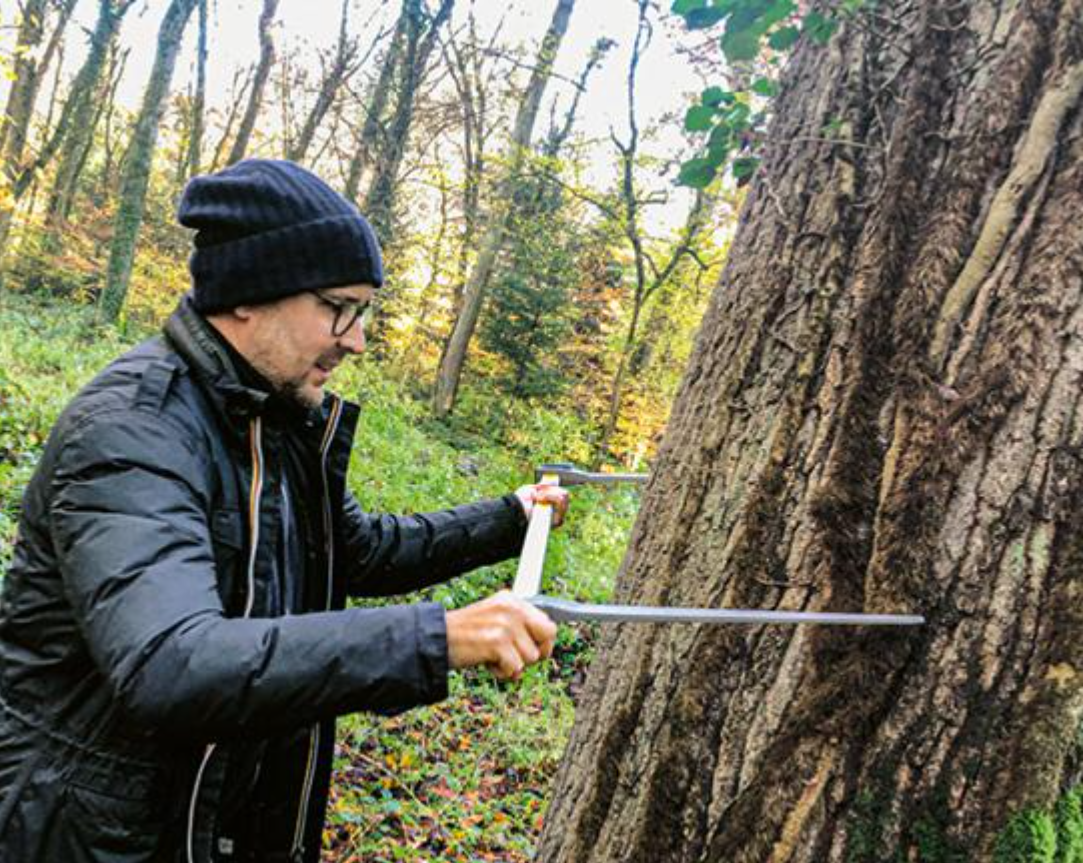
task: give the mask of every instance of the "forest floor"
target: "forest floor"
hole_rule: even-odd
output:
[[[324,844],[324,861],[440,863],[529,860],[543,822],[549,787],[572,724],[575,696],[591,657],[596,632],[583,626],[562,626],[554,661],[529,670],[517,684],[500,684],[486,673],[452,674],[447,701],[389,718],[358,713],[340,720],[334,777]],[[550,421],[534,406],[490,410],[500,399],[492,392],[464,402],[491,408],[460,411],[450,424],[430,420],[424,403],[408,394],[393,366],[364,359],[338,371],[333,389],[363,406],[351,463],[350,486],[365,509],[397,513],[430,510],[508,491],[531,480],[533,462],[559,460],[570,451],[575,420]],[[0,573],[7,565],[22,493],[57,415],[77,390],[108,362],[154,330],[132,326],[127,332],[95,324],[92,310],[68,303],[33,301],[8,294],[0,299]],[[639,501],[633,491],[576,490],[567,525],[553,535],[548,556],[546,592],[592,602],[608,598]],[[514,565],[507,561],[406,600],[425,598],[456,608],[510,584]],[[532,433],[516,434],[493,417],[528,416]]]

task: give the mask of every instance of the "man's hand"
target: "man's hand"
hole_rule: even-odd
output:
[[[449,660],[453,669],[484,665],[500,680],[518,679],[525,667],[551,656],[557,631],[556,624],[542,612],[506,591],[502,591],[482,601],[460,609],[448,611],[446,617]]]
[[[553,519],[552,526],[557,527],[563,523],[568,508],[569,498],[567,490],[559,486],[542,484],[522,486],[515,491],[528,520],[532,514],[534,504],[538,502],[550,504],[553,508]]]

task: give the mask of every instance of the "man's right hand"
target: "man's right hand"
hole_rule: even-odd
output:
[[[525,667],[551,656],[558,627],[547,615],[505,590],[477,603],[446,613],[449,660],[453,669],[485,665],[501,680],[518,679]]]

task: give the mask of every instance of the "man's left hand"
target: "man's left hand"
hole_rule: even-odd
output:
[[[560,486],[541,484],[523,486],[514,491],[525,512],[527,519],[531,517],[535,503],[545,503],[551,505],[553,509],[553,527],[560,526],[563,522],[568,508],[569,500],[568,491]]]

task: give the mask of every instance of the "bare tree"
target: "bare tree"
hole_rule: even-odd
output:
[[[311,145],[317,130],[327,114],[344,83],[354,74],[358,65],[358,41],[348,35],[348,16],[350,0],[343,0],[341,9],[339,33],[332,62],[325,65],[315,101],[296,140],[287,152],[287,158],[299,162],[303,161]]]
[[[372,153],[377,144],[402,54],[409,26],[409,0],[404,0],[403,8],[398,18],[387,49],[379,61],[380,73],[371,88],[365,104],[360,131],[348,169],[344,193],[347,198],[357,201],[363,173],[370,165]]]
[[[66,25],[76,0],[64,0],[58,6],[58,19],[44,50],[39,58],[37,50],[45,36],[48,14],[52,3],[48,0],[27,0],[23,8],[15,43],[13,79],[0,125],[0,183],[11,196],[11,205],[0,210],[0,260],[2,260],[14,217],[15,202],[25,193],[28,183],[19,181],[26,170],[26,148],[34,105],[44,77],[60,45]]]
[[[421,0],[405,0],[404,9],[408,23],[406,28],[404,48],[400,56],[395,97],[395,107],[389,123],[380,138],[380,145],[373,159],[374,171],[373,178],[364,201],[363,210],[370,220],[378,236],[385,242],[389,240],[394,218],[394,208],[401,163],[405,152],[413,120],[417,93],[425,74],[441,27],[449,19],[455,0],[442,0],[435,14],[430,17]]]
[[[187,145],[179,165],[177,180],[182,184],[189,178],[201,172],[202,147],[204,135],[206,102],[206,77],[208,18],[207,0],[198,0],[199,29],[196,56],[196,76],[195,91],[188,115],[187,126]]]
[[[243,159],[248,149],[263,97],[264,90],[272,69],[275,57],[275,51],[272,30],[279,0],[263,0],[263,6],[259,21],[259,33],[260,53],[247,105],[227,160],[227,164],[231,165]]]
[[[99,300],[102,319],[114,321],[119,317],[127,295],[138,235],[141,227],[157,136],[185,27],[198,0],[171,0],[159,31],[155,60],[125,161],[113,231],[106,283]]]
[[[93,139],[99,112],[110,79],[104,73],[111,50],[116,41],[123,18],[135,0],[100,0],[97,21],[86,60],[72,85],[64,111],[49,143],[44,149],[42,156],[48,157],[52,148],[57,148],[57,168],[47,207],[47,218],[50,225],[50,234],[54,237],[63,230],[70,212],[81,170]]]
[[[510,213],[508,205],[512,198],[518,172],[529,149],[535,121],[554,61],[567,28],[575,0],[559,0],[547,32],[541,44],[535,65],[518,110],[512,136],[509,169],[498,190],[474,268],[464,288],[462,306],[446,346],[437,375],[433,404],[437,416],[445,416],[452,411],[465,360],[467,349],[477,324],[488,283],[496,263],[496,258],[503,244]]]

